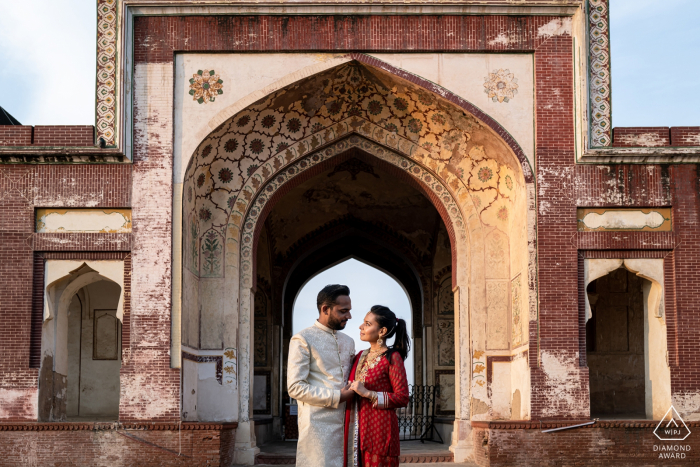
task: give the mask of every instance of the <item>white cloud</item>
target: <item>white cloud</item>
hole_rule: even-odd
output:
[[[96,4],[94,0],[26,0],[22,2],[3,2],[0,10],[0,104],[24,124],[94,124],[94,117],[96,49]]]

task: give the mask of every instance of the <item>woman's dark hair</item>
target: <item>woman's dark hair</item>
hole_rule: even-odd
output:
[[[388,332],[384,337],[385,341],[396,335],[394,345],[390,346],[385,355],[389,360],[394,352],[398,352],[404,361],[410,350],[410,338],[408,334],[407,327],[405,320],[397,318],[394,312],[387,307],[382,305],[376,305],[371,308],[370,312],[375,316],[380,329],[384,327]]]

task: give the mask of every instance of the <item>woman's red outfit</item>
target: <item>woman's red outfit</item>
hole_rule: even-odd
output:
[[[383,355],[372,368],[373,362],[366,359],[367,351],[362,351],[356,357],[348,381],[354,381],[359,375],[364,366],[371,365],[364,377],[364,385],[368,390],[377,392],[377,401],[375,405],[370,399],[356,395],[346,405],[345,440],[345,450],[344,463],[345,467],[353,467],[353,458],[347,459],[353,450],[357,451],[357,467],[398,467],[400,452],[398,421],[395,409],[407,406],[409,401],[408,384],[403,360],[398,352],[393,352],[389,358]],[[354,429],[355,423],[357,427],[356,434]]]

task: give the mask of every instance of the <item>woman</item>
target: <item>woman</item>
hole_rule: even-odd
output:
[[[411,347],[405,321],[399,318],[387,307],[376,304],[366,316],[360,328],[360,339],[371,344],[370,349],[362,351],[356,356],[349,378],[350,386],[357,394],[346,406],[345,450],[345,467],[398,467],[400,454],[398,421],[395,409],[407,406],[409,399],[407,379],[403,363]],[[395,344],[388,348],[385,341],[396,335]]]

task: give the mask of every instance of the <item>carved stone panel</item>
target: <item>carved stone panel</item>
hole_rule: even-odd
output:
[[[523,320],[522,297],[521,275],[517,275],[511,282],[511,292],[512,314],[512,323],[511,327],[512,331],[512,344],[514,348],[523,344]]]
[[[493,230],[487,235],[486,242],[486,278],[501,279],[506,279],[509,275],[509,246],[507,236],[497,230]]]
[[[255,367],[264,367],[268,365],[268,355],[267,330],[268,326],[266,321],[256,321],[254,327],[254,363]]]
[[[487,311],[488,315],[487,326],[487,347],[489,350],[508,349],[508,344],[509,337],[508,333],[509,313],[509,308],[508,281],[488,281],[486,288]]]
[[[451,276],[447,276],[441,283],[438,293],[438,301],[437,314],[440,316],[447,316],[454,317],[454,294],[452,291],[452,283]]]
[[[438,366],[454,366],[455,362],[455,338],[454,320],[439,319],[437,323],[437,346],[438,350],[437,355],[437,362]]]

